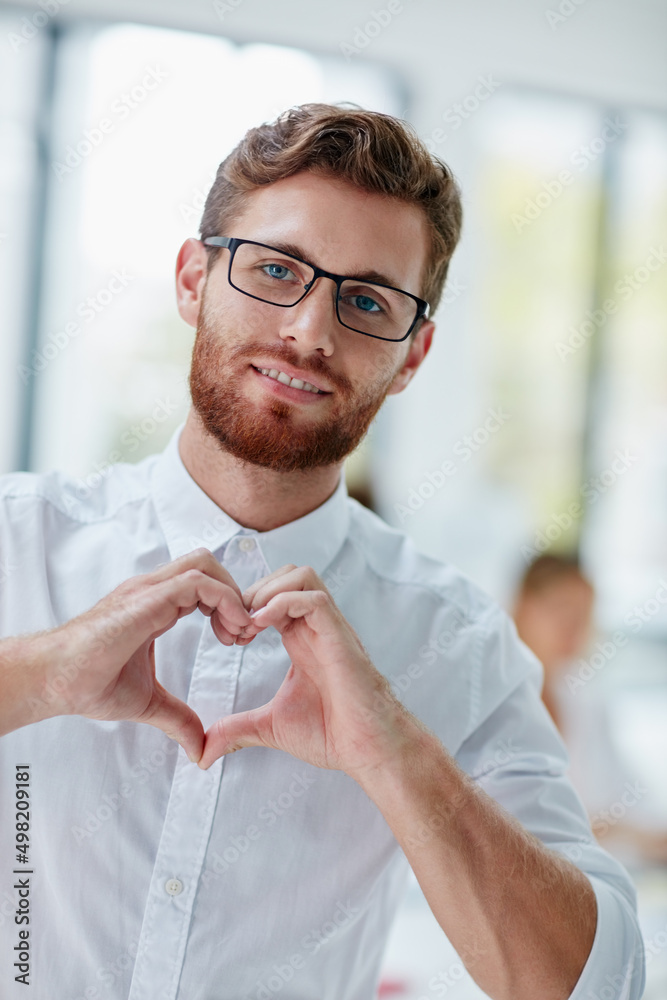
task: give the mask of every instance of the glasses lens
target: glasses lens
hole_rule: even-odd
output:
[[[232,284],[242,291],[265,301],[279,305],[288,306],[292,305],[304,295],[305,287],[313,278],[313,271],[308,265],[269,247],[245,242],[238,247],[234,256],[230,277]]]
[[[342,283],[338,304],[339,318],[343,324],[358,332],[390,340],[401,340],[406,336],[416,317],[418,306],[414,299],[402,292],[381,286],[349,279]]]

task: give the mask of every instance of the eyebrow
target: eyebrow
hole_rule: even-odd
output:
[[[354,280],[375,283],[385,285],[402,290],[396,280],[380,272],[373,270],[366,270],[343,275],[343,277],[350,278]],[[318,266],[311,260],[302,247],[292,243],[283,241],[270,243],[266,245],[314,266]]]

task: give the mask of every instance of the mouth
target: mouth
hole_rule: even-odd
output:
[[[267,368],[251,365],[250,367],[267,383],[267,387],[285,395],[288,398],[305,399],[329,396],[331,392],[315,385],[311,382],[297,376],[293,376],[281,369],[273,367]]]

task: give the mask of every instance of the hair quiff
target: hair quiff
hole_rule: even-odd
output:
[[[460,190],[448,166],[431,154],[408,123],[386,114],[364,110],[353,105],[309,103],[286,110],[274,121],[249,130],[232,152],[221,162],[206,201],[200,227],[200,238],[229,234],[224,231],[242,211],[246,194],[259,186],[272,183],[303,170],[308,170],[346,180],[365,190],[386,195],[422,207],[431,233],[431,243],[421,293],[434,312],[441,297],[450,261],[460,235],[462,218]],[[210,251],[209,271],[220,250],[206,248]]]

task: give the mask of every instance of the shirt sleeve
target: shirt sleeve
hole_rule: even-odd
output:
[[[640,1000],[645,985],[645,964],[644,947],[637,918],[636,891],[625,868],[596,842],[584,806],[568,776],[569,757],[563,741],[540,697],[543,676],[541,663],[533,657],[534,667],[528,674],[464,741],[456,755],[459,765],[495,800],[550,849],[566,857],[588,877],[597,899],[597,926],[591,952],[570,1000]],[[516,637],[517,653],[525,661],[527,648]],[[493,670],[493,663],[486,663],[486,669]]]

